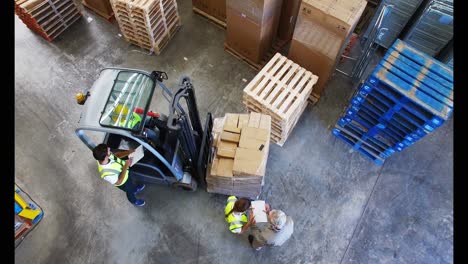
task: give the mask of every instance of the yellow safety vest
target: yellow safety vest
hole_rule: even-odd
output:
[[[245,211],[241,216],[239,220],[239,218],[234,216],[232,213],[228,215],[225,219],[229,224],[229,230],[234,233],[236,233],[234,230],[238,228],[242,228],[244,224],[248,222],[248,219],[245,213]],[[225,215],[231,211],[234,206],[234,204],[237,200],[237,196],[229,196],[227,200],[227,204],[225,208]]]
[[[142,118],[138,114],[133,112],[127,125],[127,128],[133,129],[140,121],[141,123]],[[123,127],[125,126],[126,120],[124,119],[120,121],[120,126]]]
[[[98,170],[101,174],[101,178],[104,179],[104,177],[109,176],[107,175],[117,174],[117,176],[119,176],[123,169],[125,162],[121,159],[111,154],[109,158],[109,164],[104,165],[105,167],[98,162]],[[117,185],[118,184],[113,184],[116,186],[120,186],[124,184],[128,179],[129,170],[127,169],[123,180],[121,184]]]

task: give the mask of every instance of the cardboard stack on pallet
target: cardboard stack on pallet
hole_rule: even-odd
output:
[[[49,41],[51,41],[57,37],[81,17],[81,13],[77,8],[73,0],[15,0],[15,12],[27,27],[36,32]]]
[[[226,28],[226,0],[192,0],[192,8],[194,12],[203,16],[224,28]]]
[[[301,6],[288,57],[302,66],[319,76],[319,80],[311,95],[310,100],[312,103],[316,103],[320,97],[327,81],[335,69],[337,64],[362,13],[366,6],[366,0],[303,0]]]
[[[282,55],[277,53],[244,89],[243,100],[249,111],[258,112],[270,115],[272,118],[272,130],[271,134],[272,141],[282,146],[285,142],[307,105],[309,96],[315,87],[313,86],[317,83],[318,77]]]
[[[164,48],[180,27],[181,24],[177,6],[176,0],[111,0],[112,7],[122,33],[125,39],[131,43],[155,53],[159,55]]]
[[[277,43],[274,46],[280,17],[282,0],[227,0],[226,4],[227,8],[226,12],[227,18],[226,38],[224,46],[226,51],[246,62],[254,68],[258,70],[262,67],[262,62],[269,61],[264,57],[268,55],[270,48],[280,49],[283,44]],[[269,54],[273,56],[274,52]]]
[[[280,21],[279,23],[277,37],[282,40],[289,41],[291,40],[293,35],[298,15],[301,2],[301,0],[284,0],[282,5],[281,12]]]
[[[213,161],[211,165],[206,179],[208,192],[230,195],[235,195],[241,197],[256,198],[260,195],[264,180],[266,166],[268,157],[270,136],[271,121],[271,117],[267,115],[256,113],[248,114],[228,114],[223,118],[214,119],[213,132],[215,151]]]

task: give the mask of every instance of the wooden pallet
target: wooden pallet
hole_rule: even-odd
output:
[[[177,7],[177,2],[174,0],[112,0],[111,4],[115,12],[115,16],[124,37],[127,41],[142,48],[146,49],[159,55],[181,25]]]
[[[203,17],[207,19],[211,22],[220,27],[224,29],[226,29],[226,22],[212,16],[195,7],[192,8],[192,9],[194,13],[198,14]]]
[[[279,53],[276,53],[273,57],[243,90],[243,102],[250,111],[267,114],[272,117],[272,137],[273,141],[280,145],[283,145],[289,135],[306,107],[314,85],[317,83],[318,77],[287,58]]]
[[[272,46],[271,46],[269,50],[265,55],[260,63],[256,63],[247,58],[232,48],[226,43],[224,43],[224,50],[232,55],[238,59],[245,62],[246,63],[252,68],[257,71],[260,71],[275,54],[283,49],[289,41],[287,40],[276,39]]]
[[[41,0],[36,1],[30,0],[19,0],[15,2],[15,12],[27,27],[36,32],[46,39],[47,41],[51,41],[64,31],[80,18],[82,15],[72,0],[57,0],[53,1]]]

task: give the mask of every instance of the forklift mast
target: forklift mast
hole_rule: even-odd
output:
[[[212,142],[211,132],[212,126],[212,115],[208,113],[205,127],[205,131],[203,131],[198,109],[193,85],[188,77],[183,77],[180,82],[178,91],[174,95],[171,103],[167,122],[168,132],[168,141],[173,142],[178,140],[180,142],[182,151],[186,161],[190,166],[192,174],[200,182],[205,180],[206,167],[210,154],[209,148]],[[185,99],[187,107],[188,115],[181,103],[181,98]],[[176,151],[174,148],[172,151]]]

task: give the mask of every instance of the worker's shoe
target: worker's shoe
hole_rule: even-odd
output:
[[[136,191],[135,194],[139,193],[140,192],[146,187],[145,184],[142,184],[138,186]]]
[[[133,204],[136,206],[144,206],[145,205],[145,201],[143,200],[138,200]]]

